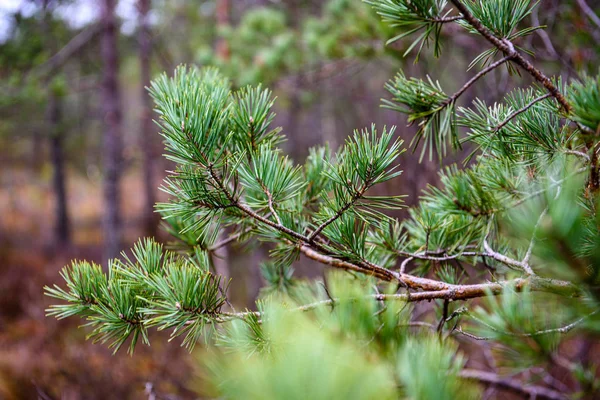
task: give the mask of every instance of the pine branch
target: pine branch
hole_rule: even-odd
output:
[[[472,78],[468,81],[456,92],[451,96],[442,104],[442,108],[448,105],[453,103],[470,87],[482,77],[493,70],[505,63],[513,59],[514,55],[509,55],[491,64],[487,67],[482,70],[478,73]]]
[[[424,292],[410,293],[410,301],[419,301],[440,298],[454,300],[464,300],[491,295],[500,295],[508,285],[518,292],[526,288],[532,291],[539,291],[553,293],[565,296],[579,296],[581,293],[579,288],[569,282],[529,276],[525,278],[518,278],[513,280],[488,283],[465,285],[455,285],[444,282],[403,273],[396,273],[381,267],[377,267],[370,271],[375,276],[385,281],[397,282],[410,289],[419,290],[424,290]],[[319,253],[307,246],[301,246],[300,251],[307,257],[324,264],[337,268],[365,273],[365,269],[358,265]],[[504,261],[521,266],[521,262],[502,256]]]
[[[325,228],[338,219],[362,197],[366,191],[369,185],[366,182],[352,197],[350,201],[343,205],[334,215],[324,222],[308,237],[309,241],[314,240]]]
[[[461,13],[466,21],[486,39],[501,51],[511,57],[511,60],[520,66],[532,76],[537,81],[543,85],[561,105],[568,114],[571,110],[571,106],[566,99],[548,77],[542,72],[536,68],[528,61],[516,50],[514,45],[508,39],[500,39],[497,37],[476,18],[472,15],[464,4],[459,0],[450,0]]]
[[[501,262],[507,265],[516,267],[521,269],[529,275],[535,275],[535,274],[529,265],[525,260],[521,261],[515,260],[511,258],[497,252],[493,250],[487,241],[486,238],[483,243],[484,248],[486,252],[485,256],[492,258],[497,261]]]
[[[493,132],[497,132],[501,129],[513,119],[520,114],[525,112],[533,106],[539,102],[553,95],[551,92],[546,94],[538,97],[520,109],[515,111],[508,116],[500,123],[494,128]]]
[[[233,242],[237,241],[241,237],[246,234],[247,234],[253,230],[253,228],[251,227],[244,230],[231,235],[227,238],[220,241],[208,247],[206,250],[210,252],[213,252],[219,249],[228,245]]]

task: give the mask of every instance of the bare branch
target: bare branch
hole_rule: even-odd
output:
[[[72,38],[64,47],[42,64],[36,67],[32,72],[32,76],[44,76],[52,73],[63,65],[74,55],[80,51],[100,32],[102,28],[101,24],[93,24]]]
[[[483,243],[486,252],[486,256],[494,259],[507,265],[517,267],[521,269],[529,275],[535,275],[535,274],[529,265],[525,262],[516,260],[494,251],[489,244],[486,239]]]
[[[496,386],[516,393],[529,395],[532,398],[539,399],[562,400],[568,399],[568,396],[548,388],[541,386],[531,385],[527,385],[516,379],[502,377],[494,373],[469,369],[465,369],[460,372],[460,376],[465,379],[478,381],[484,383]]]
[[[520,114],[526,111],[534,105],[539,102],[551,96],[552,96],[551,92],[546,94],[538,97],[520,109],[516,110],[507,117],[499,124],[494,128],[493,132],[497,132],[513,119]]]
[[[581,323],[592,316],[600,312],[600,308],[586,315],[567,325],[561,327],[546,329],[528,333],[520,333],[504,331],[500,331],[496,329],[492,326],[482,321],[478,318],[472,316],[470,317],[481,323],[492,330],[499,333],[503,335],[519,337],[531,337],[540,336],[548,334],[557,333],[565,334],[569,332]],[[492,337],[479,337],[468,333],[461,330],[459,332],[469,337],[475,338],[477,340],[492,340]]]
[[[532,291],[543,291],[568,296],[580,296],[580,290],[570,282],[540,278],[532,275],[525,278],[518,278],[513,280],[466,285],[455,285],[444,282],[403,273],[396,273],[381,267],[367,272],[364,267],[355,264],[318,253],[308,246],[301,246],[300,251],[306,256],[314,260],[333,267],[350,270],[372,275],[386,281],[398,282],[411,289],[424,290],[424,292],[415,292],[408,295],[411,301],[429,300],[438,298],[452,300],[464,300],[491,295],[499,295],[508,287],[517,291],[521,291],[526,288]],[[509,259],[517,263],[521,262]]]
[[[206,249],[207,251],[212,252],[217,250],[220,248],[224,247],[237,240],[244,235],[252,231],[253,227],[251,227],[244,230],[229,236],[229,237],[218,242],[214,244]]]
[[[482,70],[478,73],[472,78],[468,81],[456,92],[452,95],[444,102],[444,106],[448,105],[454,102],[471,86],[478,80],[485,75],[501,65],[506,62],[511,60],[513,57],[513,55],[509,55],[491,64],[487,67]]]

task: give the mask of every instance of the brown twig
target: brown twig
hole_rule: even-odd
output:
[[[442,104],[444,107],[454,102],[470,87],[478,80],[485,75],[506,62],[511,60],[513,57],[513,55],[509,55],[491,64],[487,67],[482,70],[474,76],[468,81],[456,92],[452,95]]]
[[[460,0],[450,0],[461,13],[466,21],[486,39],[491,43],[499,50],[511,57],[511,61],[514,62],[530,74],[533,78],[544,86],[561,105],[567,113],[571,111],[571,106],[559,90],[545,74],[536,68],[520,54],[509,40],[505,39],[501,39],[497,37],[476,18],[471,14],[466,6]]]

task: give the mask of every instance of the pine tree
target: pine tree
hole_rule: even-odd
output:
[[[403,195],[374,196],[369,189],[391,179],[402,179],[401,162],[404,147],[392,128],[372,127],[354,132],[337,152],[323,146],[313,148],[303,164],[297,165],[277,147],[284,139],[280,129],[273,127],[273,93],[259,86],[232,90],[230,82],[216,70],[179,67],[171,78],[163,74],[151,84],[150,93],[155,102],[169,159],[178,165],[161,187],[171,198],[157,207],[178,243],[168,250],[151,239],[140,240],[130,254],[109,261],[107,274],[96,264],[76,260],[61,272],[67,287],[46,287],[46,294],[64,302],[49,307],[48,314],[61,318],[77,315],[87,320],[94,341],[107,342],[116,351],[128,341],[131,352],[139,340],[148,345],[148,329],[169,330],[191,349],[200,339],[214,346],[204,361],[216,395],[226,398],[345,399],[397,398],[430,399],[479,398],[485,385],[538,398],[594,397],[600,388],[595,365],[567,354],[561,345],[581,331],[596,339],[599,329],[600,235],[597,208],[600,180],[597,135],[600,129],[600,77],[584,76],[580,81],[566,82],[547,76],[529,60],[531,51],[518,45],[520,39],[543,27],[525,27],[527,17],[538,4],[527,0],[367,0],[382,18],[399,32],[393,40],[413,40],[407,55],[432,50],[436,56],[443,56],[441,31],[453,23],[490,46],[472,61],[473,77],[454,93],[447,93],[434,78],[417,79],[400,72],[386,86],[392,97],[383,104],[406,115],[419,128],[410,147],[419,148],[422,156],[445,158],[449,148],[473,147],[466,167],[453,166],[440,170],[440,187],[429,187],[404,221],[390,217],[390,212],[403,207]],[[271,244],[270,261],[260,267],[268,286],[262,292],[255,311],[235,311],[228,304],[226,282],[211,270],[214,251],[233,242],[245,243],[257,240]],[[493,105],[477,100],[465,108],[458,101],[489,72],[505,67],[524,84]],[[323,283],[295,279],[292,265],[303,256],[331,267]],[[499,373],[470,368],[463,345],[487,352],[491,343]],[[434,313],[415,313],[415,305],[432,304]],[[577,384],[569,386],[553,377],[557,370]],[[222,227],[233,233],[224,240],[217,235]]]

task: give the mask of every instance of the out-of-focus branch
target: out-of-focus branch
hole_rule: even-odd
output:
[[[577,0],[577,2],[579,6],[589,19],[599,28],[600,28],[600,19],[586,2],[585,0]]]
[[[542,386],[532,385],[528,385],[516,379],[502,377],[494,373],[469,369],[465,369],[460,372],[460,377],[470,380],[474,380],[483,383],[488,384],[520,394],[524,394],[530,396],[528,398],[558,400],[565,400],[569,398],[566,395],[551,389]]]
[[[64,47],[42,64],[33,69],[31,73],[32,76],[45,76],[53,73],[62,66],[72,57],[79,52],[102,30],[102,25],[97,23],[90,26],[71,39]]]

